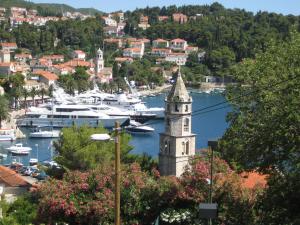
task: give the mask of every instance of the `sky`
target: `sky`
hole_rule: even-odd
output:
[[[32,2],[41,3],[63,3],[67,4],[76,8],[87,8],[92,7],[100,10],[106,12],[110,12],[120,10],[126,11],[127,10],[133,10],[136,8],[142,8],[148,6],[166,6],[175,4],[179,6],[182,5],[186,5],[190,4],[194,5],[211,4],[217,0],[176,0],[178,1],[170,0],[108,0],[110,1],[104,0],[31,0]],[[289,14],[300,15],[300,0],[219,0],[217,1],[223,5],[227,8],[242,8],[252,12],[263,11],[273,12],[285,14],[285,15]]]

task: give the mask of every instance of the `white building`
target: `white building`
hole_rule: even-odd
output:
[[[142,58],[144,53],[143,49],[141,48],[127,48],[123,50],[123,56],[125,57],[138,58]]]
[[[185,53],[171,53],[166,56],[165,61],[175,63],[178,65],[182,66],[185,65],[188,57]]]
[[[85,60],[86,58],[86,53],[81,50],[74,50],[72,55],[74,59],[76,59]]]
[[[10,51],[8,50],[1,50],[0,53],[0,62],[3,63],[9,63],[11,59],[10,55]]]
[[[189,166],[189,159],[195,155],[195,140],[196,134],[191,133],[191,129],[192,99],[189,95],[187,91],[179,71],[175,82],[170,92],[165,100],[166,111],[165,116],[165,132],[160,134],[159,168],[161,175],[166,176],[173,175],[179,177]]]
[[[117,25],[117,21],[109,17],[102,17],[104,21],[105,25],[110,26],[116,27]]]
[[[174,50],[179,50],[184,51],[188,45],[187,46],[187,41],[186,41],[182,39],[179,38],[171,40],[171,44],[170,47]]]

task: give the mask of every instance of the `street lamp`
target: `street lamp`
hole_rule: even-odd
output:
[[[211,151],[210,164],[210,181],[208,178],[210,187],[209,190],[209,203],[200,203],[199,208],[200,217],[208,219],[208,224],[211,225],[212,223],[212,219],[218,218],[217,217],[218,210],[218,206],[216,203],[212,203],[212,199],[213,183],[213,163],[214,151],[217,147],[218,145],[218,141],[217,139],[215,140],[209,140],[208,142],[208,146]]]
[[[120,225],[120,131],[120,124],[119,122],[115,122],[115,126],[114,133],[115,131],[115,136],[113,139],[115,142],[115,225]],[[109,134],[106,133],[102,134],[104,133],[100,134],[94,134],[90,137],[92,141],[108,141],[112,139]]]

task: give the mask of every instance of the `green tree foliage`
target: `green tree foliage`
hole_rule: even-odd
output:
[[[151,8],[137,9],[132,12],[127,12],[126,16],[129,22],[126,32],[130,35],[137,36],[144,36],[152,40],[157,38],[172,39],[179,37],[187,40],[189,44],[197,46],[205,50],[207,54],[203,62],[211,71],[217,75],[222,75],[227,73],[226,68],[236,61],[240,62],[243,58],[254,57],[257,52],[265,51],[268,41],[272,39],[281,41],[289,38],[292,27],[298,25],[297,17],[292,15],[286,16],[274,13],[260,12],[254,15],[253,13],[238,9],[226,9],[218,3],[214,3],[211,5],[190,5],[179,7],[174,6],[164,7],[160,9],[156,7]],[[166,22],[160,22],[153,20],[150,21],[151,27],[144,31],[136,29],[141,14],[151,17],[162,15],[172,16],[172,14],[177,12],[185,14],[189,16],[194,16],[197,14],[202,14],[196,20],[191,19],[185,24],[180,24],[170,20]]]
[[[155,83],[153,84],[159,85],[163,84],[164,81],[162,73],[159,69],[155,71],[151,69],[152,65],[150,61],[146,59],[140,59],[142,60],[137,60],[130,64],[128,63],[123,63],[119,71],[120,76],[124,77],[128,77],[128,80],[133,80],[137,82],[137,83],[141,85],[145,85],[151,83]]]
[[[17,200],[12,203],[8,204],[10,203],[1,202],[1,205],[3,218],[1,218],[0,223],[2,225],[16,225],[31,224],[35,222],[37,215],[37,205],[35,199],[32,195],[28,194],[18,198]]]
[[[8,93],[8,95],[9,99],[13,100],[13,102],[16,109],[18,106],[18,101],[19,99],[22,95],[23,86],[25,83],[25,77],[20,73],[16,73],[15,75],[11,75],[8,79],[5,79],[3,87],[4,87],[6,93]]]
[[[9,103],[6,97],[2,95],[0,97],[0,128],[2,128],[2,121],[8,119],[9,117]]]
[[[80,93],[86,91],[89,87],[89,81],[88,83],[89,76],[86,71],[86,68],[82,67],[76,67],[75,73],[72,75],[76,84],[76,86],[79,94]]]
[[[58,84],[64,89],[66,93],[73,95],[74,95],[76,90],[80,93],[85,91],[88,90],[90,84],[88,80],[89,78],[89,76],[86,71],[86,68],[82,67],[76,67],[75,72],[74,74],[60,75],[58,80]]]
[[[55,150],[60,154],[56,157],[56,161],[60,164],[66,169],[75,170],[84,170],[88,169],[95,168],[100,165],[110,163],[114,158],[114,141],[100,142],[91,141],[90,137],[92,134],[99,133],[107,133],[108,131],[102,127],[94,128],[90,128],[86,126],[81,127],[64,128],[62,131],[63,134],[57,142],[55,142]],[[127,156],[127,155],[132,148],[129,144],[130,136],[122,132],[121,139],[121,155],[124,160]]]
[[[35,103],[35,98],[38,94],[38,90],[34,87],[32,87],[29,93],[30,97],[32,98],[33,106],[37,105]]]
[[[103,39],[102,24],[100,19],[94,18],[90,18],[83,21],[79,20],[51,21],[50,21],[44,26],[37,27],[26,23],[24,23],[15,28],[14,27],[10,33],[9,25],[1,24],[0,29],[0,36],[3,40],[12,41],[16,41],[18,47],[30,49],[34,55],[43,53],[44,54],[51,54],[55,53],[59,54],[63,54],[67,57],[74,49],[81,49],[88,53],[90,57],[95,55],[95,48],[101,44]]]
[[[275,167],[281,171],[286,171],[291,169],[290,165],[297,165],[299,158],[297,154],[300,145],[299,132],[299,126],[300,118],[298,113],[300,108],[298,103],[300,90],[299,91],[300,75],[298,71],[300,59],[298,53],[300,48],[300,38],[299,34],[294,34],[291,41],[284,43],[280,43],[274,42],[270,44],[266,53],[262,53],[257,55],[255,60],[244,60],[234,71],[234,78],[242,84],[229,88],[227,96],[235,110],[230,116],[231,125],[224,135],[223,142],[224,156],[231,161],[236,162],[244,168],[254,169],[258,167],[262,170],[267,170]]]
[[[268,45],[265,53],[256,54],[255,60],[246,59],[234,69],[234,78],[242,84],[231,87],[227,92],[227,96],[235,111],[229,115],[230,126],[223,137],[221,142],[221,146],[223,157],[233,165],[240,169],[244,169],[248,170],[257,169],[269,174],[268,187],[259,199],[261,200],[257,204],[258,211],[257,212],[261,220],[259,224],[298,224],[300,220],[298,202],[299,191],[300,163],[299,153],[300,143],[300,118],[299,114],[300,78],[299,66],[300,58],[300,37],[299,33],[293,33],[291,39],[287,42],[272,42]]]

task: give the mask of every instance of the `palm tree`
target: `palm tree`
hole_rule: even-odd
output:
[[[34,107],[35,105],[35,98],[38,93],[36,88],[34,87],[33,86],[30,92],[30,96],[32,97],[33,105]]]
[[[22,90],[22,94],[24,98],[24,106],[26,110],[27,107],[27,99],[30,93],[29,92],[26,88],[23,88]]]
[[[42,103],[44,103],[44,97],[47,93],[47,91],[43,86],[39,92],[39,96],[40,95],[42,99]]]
[[[5,96],[1,95],[3,96],[0,96],[0,128],[2,128],[2,121],[7,119],[9,116],[9,103]]]
[[[53,97],[53,93],[54,89],[53,84],[51,84],[48,89],[48,94],[51,99]]]

